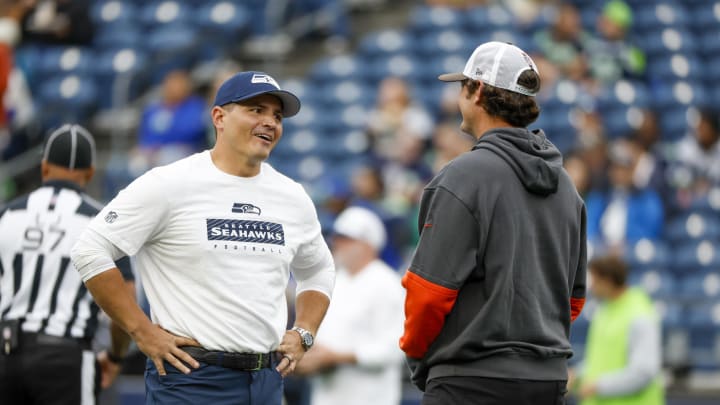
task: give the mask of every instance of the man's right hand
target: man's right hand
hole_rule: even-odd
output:
[[[138,347],[153,363],[161,376],[166,375],[163,362],[166,361],[185,374],[189,374],[191,370],[186,365],[186,364],[193,368],[199,368],[199,363],[179,347],[186,346],[200,346],[199,342],[194,339],[178,336],[169,332],[155,324],[149,324],[149,326],[140,329],[136,332],[131,334]]]

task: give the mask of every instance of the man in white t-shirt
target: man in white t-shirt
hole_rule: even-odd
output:
[[[226,81],[218,90],[211,114],[217,137],[215,148],[147,172],[119,193],[92,222],[72,251],[73,262],[99,305],[132,336],[140,350],[148,356],[146,375],[146,404],[197,404],[199,400],[214,404],[281,404],[282,377],[292,372],[311,344],[327,309],[334,284],[334,263],[322,235],[313,203],[301,186],[264,163],[282,135],[282,119],[297,114],[301,104],[295,95],[281,89],[273,78],[262,72],[240,72]],[[151,309],[151,322],[132,299],[120,289],[121,277],[111,260],[122,255],[136,255],[138,269]],[[296,326],[285,331],[287,312],[284,292],[291,272],[297,281]]]
[[[386,233],[382,222],[372,211],[359,207],[350,207],[339,216],[334,225],[333,254],[338,268],[335,295],[324,322],[318,333],[317,344],[306,355],[298,369],[299,373],[312,375],[312,405],[398,405],[401,398],[401,370],[404,356],[397,343],[402,334],[404,293],[398,274],[378,258],[378,252],[382,250],[386,240]]]

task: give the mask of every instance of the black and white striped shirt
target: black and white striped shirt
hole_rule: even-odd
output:
[[[0,210],[0,320],[22,319],[22,330],[29,332],[38,332],[50,335],[86,339],[93,339],[97,326],[99,309],[82,282],[70,259],[70,250],[91,219],[98,213],[102,206],[88,196],[74,183],[62,181],[48,181],[41,187],[27,195],[14,200]],[[133,279],[129,259],[125,257],[116,263],[126,279]]]

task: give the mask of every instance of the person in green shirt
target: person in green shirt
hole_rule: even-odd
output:
[[[661,374],[661,325],[650,297],[642,290],[627,286],[627,265],[619,258],[612,255],[591,260],[588,267],[591,278],[589,285],[593,295],[602,302],[593,316],[588,336],[584,361],[577,378],[571,378],[570,389],[581,397],[581,405],[661,405],[665,403]]]

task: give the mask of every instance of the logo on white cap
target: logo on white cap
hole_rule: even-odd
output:
[[[482,81],[493,86],[530,96],[534,96],[536,92],[526,88],[517,83],[520,75],[527,70],[538,71],[537,66],[527,54],[519,48],[511,44],[492,41],[483,44],[477,47],[467,62],[463,74],[470,79]]]
[[[270,84],[277,88],[279,91],[280,87],[276,80],[270,76],[265,74],[254,74],[251,80],[251,83],[257,84],[258,83],[265,83]]]

